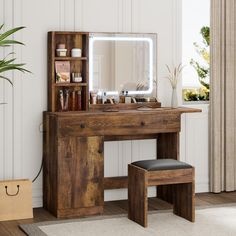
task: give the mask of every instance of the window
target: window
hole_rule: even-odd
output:
[[[182,0],[182,8],[183,6],[182,13],[182,61],[185,66],[182,75],[183,81],[182,79],[183,92],[185,101],[202,100],[209,100],[209,61],[207,64],[207,60],[209,60],[209,46],[207,46],[205,41],[203,35],[205,36],[209,32],[210,18],[210,0]],[[200,68],[197,68],[199,64]]]

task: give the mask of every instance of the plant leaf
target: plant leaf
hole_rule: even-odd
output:
[[[14,29],[9,30],[4,33],[0,35],[0,42],[9,36],[20,30],[26,28],[24,27],[15,27],[17,28],[12,28]]]
[[[5,80],[7,80],[13,87],[13,85],[12,81],[8,78],[4,76],[1,76],[0,74],[0,78],[1,78]]]
[[[3,40],[1,41],[0,42],[0,46],[10,46],[14,44],[18,44],[23,45],[25,44],[19,41],[13,40]]]
[[[11,70],[18,70],[22,72],[25,72],[32,73],[26,69],[22,68],[22,66],[26,65],[24,64],[10,64],[5,66],[1,68],[0,69],[0,73],[1,73]]]
[[[3,59],[5,60],[0,61],[0,66],[3,67],[8,65],[16,60],[16,58],[14,58],[9,60]]]
[[[1,25],[0,26],[0,30],[3,28],[4,24],[3,24]]]

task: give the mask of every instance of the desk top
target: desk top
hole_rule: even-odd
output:
[[[53,116],[60,117],[71,117],[93,115],[104,115],[108,116],[121,115],[131,114],[133,115],[138,114],[136,115],[143,114],[166,114],[170,113],[173,114],[192,113],[201,112],[202,110],[201,109],[185,107],[172,108],[168,107],[154,108],[142,107],[142,105],[139,109],[125,110],[114,110],[110,109],[106,110],[100,110],[93,111],[95,110],[85,111],[80,111],[60,112],[44,112],[46,113]]]
[[[200,109],[189,108],[183,107],[175,108],[161,107],[163,108],[158,108],[143,110],[120,110],[116,112],[102,111],[92,111],[70,112],[45,112],[44,115],[54,123],[56,132],[59,137],[69,136],[113,136],[142,135],[162,133],[173,132],[180,132],[180,117],[182,113],[202,112]]]

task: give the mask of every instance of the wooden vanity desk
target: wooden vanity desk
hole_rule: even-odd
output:
[[[104,178],[104,141],[109,141],[141,139],[148,139],[153,138],[157,139],[157,158],[168,158],[179,159],[179,134],[181,126],[181,113],[199,112],[202,110],[181,107],[176,109],[164,108],[165,107],[146,111],[132,110],[120,110],[117,112],[89,111],[73,112],[44,112],[44,191],[43,200],[45,208],[58,217],[74,217],[88,215],[98,214],[103,212],[104,197],[104,189],[110,189],[127,188],[127,176],[122,177]]]
[[[108,178],[104,178],[104,141],[110,141],[144,139],[157,139],[157,158],[179,158],[179,135],[181,124],[181,113],[200,112],[200,109],[180,108],[174,109],[161,107],[160,103],[156,101],[155,97],[149,89],[153,87],[153,77],[155,73],[157,40],[156,34],[129,34],[125,37],[121,34],[100,34],[85,32],[69,32],[53,31],[48,33],[48,112],[44,112],[44,132],[43,201],[44,207],[57,217],[68,218],[102,213],[104,202],[104,189],[112,189],[127,188],[127,176]],[[123,90],[117,94],[121,95],[118,100],[114,97],[107,101],[107,90],[99,87],[100,92],[103,91],[103,97],[92,99],[92,93],[98,88],[93,86],[101,84],[101,78],[106,78],[101,74],[95,78],[92,69],[95,62],[92,58],[97,58],[95,67],[101,68],[97,65],[106,65],[112,67],[114,72],[123,67],[124,60],[134,55],[130,61],[125,61],[126,69],[131,68],[125,75],[121,73],[121,80],[118,88]],[[124,41],[133,42],[128,51],[126,46],[122,50],[118,44],[112,43],[112,51],[113,59],[106,60],[107,63],[98,63],[100,58],[92,54],[95,40],[104,39],[114,40],[115,36]],[[170,201],[168,190],[158,191],[157,196]],[[138,79],[135,83],[131,79],[134,92],[126,83],[123,78],[129,77]],[[140,62],[135,55],[141,56],[141,51],[145,56],[142,62],[143,68],[140,68]],[[81,55],[77,56],[72,53],[72,49],[81,49]],[[117,62],[120,57],[121,66],[113,69]],[[119,57],[115,57],[115,49],[120,51]],[[132,94],[139,95],[131,102]],[[136,110],[140,105],[146,107],[142,110]],[[138,65],[140,70],[134,70],[134,65]],[[116,80],[113,84],[117,83],[119,77],[116,73]],[[62,56],[60,50],[66,50]],[[114,60],[111,65],[107,62]],[[145,71],[144,75],[139,71]],[[113,77],[109,75],[109,81]],[[146,108],[152,106],[150,110]],[[118,90],[109,88],[113,91]]]

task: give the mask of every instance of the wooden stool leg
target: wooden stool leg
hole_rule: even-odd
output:
[[[174,158],[172,159],[179,160],[179,132],[175,132],[177,133],[164,133],[158,134],[157,143],[157,159]],[[173,204],[173,186],[171,185],[167,185],[163,186],[158,186],[157,189],[157,197],[171,204]]]
[[[130,165],[128,167],[128,218],[143,226],[143,227],[147,227],[147,212],[148,208],[147,189],[147,182],[146,171],[134,166]]]
[[[192,183],[178,184],[174,186],[174,199],[173,197],[174,203],[173,201],[174,207],[173,205],[174,214],[175,214],[188,220],[192,222],[196,221],[195,220],[195,189],[194,182]]]

